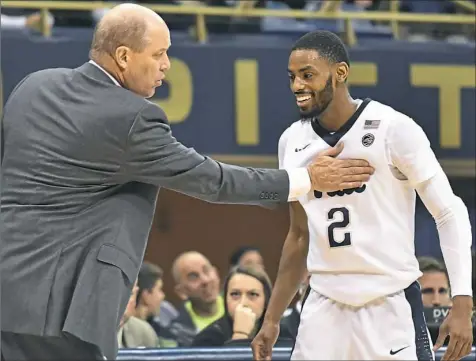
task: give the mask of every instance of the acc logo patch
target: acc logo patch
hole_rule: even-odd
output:
[[[362,137],[362,144],[366,147],[368,147],[373,144],[374,140],[375,140],[375,136],[369,132]]]

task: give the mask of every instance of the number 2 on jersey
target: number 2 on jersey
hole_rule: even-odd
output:
[[[343,206],[338,208],[332,208],[328,213],[327,217],[330,222],[339,217],[335,216],[341,215],[342,220],[335,221],[329,225],[328,230],[328,237],[331,248],[338,247],[347,246],[351,245],[351,235],[348,231],[344,233],[344,240],[339,242],[336,241],[334,231],[337,229],[346,228],[350,223],[350,217],[349,210]]]

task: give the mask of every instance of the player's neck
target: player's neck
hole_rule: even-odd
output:
[[[353,99],[347,91],[345,92],[336,92],[333,100],[326,111],[318,118],[319,124],[325,128],[330,131],[335,131],[342,127],[352,116],[356,111],[358,107],[358,102]]]

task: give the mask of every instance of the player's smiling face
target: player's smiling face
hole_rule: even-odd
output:
[[[299,108],[301,115],[305,118],[310,118],[317,117],[325,111],[333,99],[334,91],[332,68],[326,59],[320,57],[317,51],[305,49],[299,49],[292,52],[289,59],[288,68],[291,89],[296,97],[296,102]]]

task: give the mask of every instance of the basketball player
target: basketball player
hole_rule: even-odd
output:
[[[323,30],[307,34],[297,41],[290,55],[288,69],[291,88],[296,97],[302,119],[292,124],[282,135],[279,142],[279,167],[297,167],[306,165],[318,152],[340,143],[346,145],[339,156],[366,159],[376,170],[370,182],[352,190],[326,193],[312,192],[299,198],[290,206],[290,228],[283,249],[276,282],[262,328],[252,343],[255,360],[269,359],[278,333],[280,317],[295,294],[306,265],[311,275],[309,293],[303,307],[297,338],[291,359],[299,360],[432,360],[436,351],[450,335],[450,341],[443,360],[457,360],[470,353],[472,340],[471,229],[467,210],[461,199],[454,195],[446,176],[435,157],[425,133],[412,119],[384,104],[368,99],[353,99],[349,94],[347,82],[351,67],[346,48],[337,36]],[[416,280],[421,276],[414,252],[415,189],[436,221],[442,250],[451,283],[453,307],[440,329],[439,336],[432,350],[424,317],[420,288]]]

